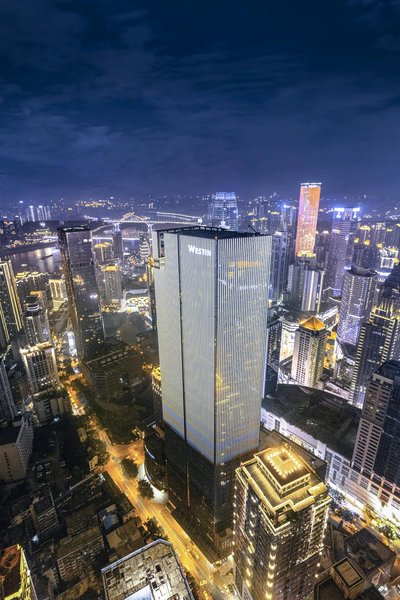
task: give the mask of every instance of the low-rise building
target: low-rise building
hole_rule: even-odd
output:
[[[104,547],[103,538],[99,527],[95,526],[82,532],[74,536],[69,535],[61,540],[57,553],[57,563],[61,579],[64,581],[69,581],[79,577],[84,577],[89,571],[91,564],[99,554],[103,553]]]
[[[0,554],[0,598],[3,600],[37,600],[36,594],[28,566],[23,549],[19,544],[3,549]]]

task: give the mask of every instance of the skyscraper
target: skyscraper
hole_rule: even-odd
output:
[[[123,244],[122,233],[119,228],[119,224],[115,225],[115,229],[112,235],[112,247],[114,258],[121,260],[123,260]]]
[[[322,321],[315,317],[311,317],[301,323],[295,334],[295,339],[291,375],[293,380],[300,385],[308,387],[312,387],[316,385],[322,376],[323,370],[327,335],[327,331]]]
[[[327,263],[325,287],[329,289],[333,296],[340,296],[345,272],[345,267],[350,267],[353,251],[353,246],[358,216],[360,210],[358,206],[355,208],[335,208],[333,214],[333,220],[330,238],[330,245]]]
[[[318,216],[321,188],[321,183],[301,183],[300,194],[298,217],[296,238],[295,253],[296,256],[301,256],[302,254],[313,253],[314,249]]]
[[[379,292],[377,304],[373,307],[369,320],[362,325],[359,338],[355,364],[351,386],[352,398],[352,403],[362,408],[368,379],[380,364],[400,356],[400,264],[393,268],[391,273],[382,285]]]
[[[102,266],[102,270],[104,278],[105,294],[105,300],[108,305],[114,304],[115,305],[119,305],[121,301],[122,297],[121,272],[118,264],[110,264]]]
[[[211,202],[209,208],[209,221],[212,226],[221,227],[225,227],[233,231],[238,231],[238,212],[236,194],[232,192],[217,192]]]
[[[272,256],[270,280],[270,299],[276,302],[280,301],[285,290],[286,292],[288,276],[289,257],[290,241],[286,232],[277,232],[272,237]]]
[[[10,261],[0,261],[0,301],[8,332],[11,338],[16,338],[22,329],[22,312],[20,303],[17,292],[13,269]]]
[[[8,379],[6,370],[4,362],[4,357],[0,355],[0,421],[10,421],[14,418],[16,414],[16,410],[10,386]]]
[[[385,363],[378,368],[369,380],[366,393],[360,422],[353,454],[353,468],[368,477],[374,473],[385,478],[390,483],[400,486],[400,467],[399,463],[400,445],[400,362],[392,360]]]
[[[62,267],[64,275],[72,323],[78,355],[82,359],[89,360],[100,353],[104,344],[104,335],[98,290],[96,280],[95,267],[92,249],[91,232],[88,226],[78,226],[74,227],[59,227],[59,242],[62,261]]]
[[[66,288],[64,278],[62,277],[53,276],[49,281],[51,295],[52,305],[53,310],[57,311],[63,305],[67,298]]]
[[[232,232],[215,228],[191,227],[154,232],[153,250],[158,333],[162,388],[163,417],[165,422],[168,487],[171,502],[177,507],[177,515],[203,548],[212,547],[222,553],[228,551],[223,545],[230,541],[224,532],[232,525],[232,492],[234,469],[242,458],[258,447],[261,400],[264,388],[269,270],[271,254],[271,238],[257,234]]]
[[[39,344],[21,349],[20,354],[27,376],[29,385],[32,393],[37,393],[60,384],[57,366],[54,347],[50,342],[45,342]]]
[[[240,598],[248,600],[303,600],[312,592],[320,556],[322,550],[330,500],[326,487],[314,470],[315,457],[304,450],[300,451],[283,436],[275,432],[270,432],[267,447],[239,467],[236,473],[235,508],[235,545],[234,550],[235,572],[235,584]]]
[[[24,306],[25,310],[23,318],[26,339],[28,345],[33,346],[39,343],[50,341],[51,337],[50,328],[46,309],[41,304],[39,296],[32,294],[25,299]]]
[[[342,293],[342,298],[339,311],[339,321],[337,329],[338,336],[341,341],[355,346],[357,343],[362,323],[368,319],[371,311],[376,287],[376,272],[353,265],[350,270],[345,271]]]

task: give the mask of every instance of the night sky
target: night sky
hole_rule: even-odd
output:
[[[219,189],[236,191],[244,195],[277,192],[290,196],[297,195],[300,180],[323,181],[325,196],[338,197],[363,193],[396,200],[400,189],[400,1],[386,0],[292,0],[248,0],[244,1],[164,0],[139,2],[119,0],[37,1],[0,0],[0,205],[22,199],[41,201],[61,197],[72,199],[118,195],[126,197],[169,192],[202,193]]]

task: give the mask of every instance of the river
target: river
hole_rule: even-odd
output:
[[[32,271],[45,272],[50,274],[57,273],[60,268],[60,252],[56,244],[54,247],[48,247],[23,253],[17,254],[10,256],[13,268],[15,274],[19,272],[30,270]]]

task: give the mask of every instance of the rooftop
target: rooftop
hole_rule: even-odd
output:
[[[323,322],[316,317],[314,316],[313,316],[302,322],[300,324],[301,327],[314,331],[320,331],[325,330],[325,326]]]
[[[0,597],[2,598],[17,597],[17,594],[20,589],[21,581],[21,562],[23,559],[21,546],[17,545],[13,545],[3,550],[0,554]]]
[[[102,569],[102,574],[106,600],[167,600],[171,598],[175,600],[193,600],[189,586],[180,564],[170,543],[161,540],[157,540]]]
[[[384,565],[395,559],[395,553],[387,546],[383,543],[369,531],[363,528],[346,539],[345,545],[347,553],[354,562],[360,567],[367,577]]]
[[[259,499],[269,511],[276,515],[280,514],[280,523],[284,513],[297,512],[314,503],[318,497],[325,495],[328,499],[326,486],[316,474],[310,463],[305,460],[305,456],[295,451],[294,445],[286,441],[284,437],[276,432],[272,432],[267,438],[267,448],[255,454],[253,458],[242,464],[238,471],[248,482],[257,495]],[[276,445],[278,439],[280,445]]]
[[[209,239],[226,239],[239,238],[258,237],[262,234],[255,232],[241,232],[228,230],[223,228],[216,227],[194,226],[191,227],[175,228],[164,230],[164,233],[174,233],[187,236]]]

